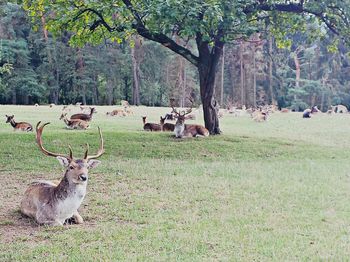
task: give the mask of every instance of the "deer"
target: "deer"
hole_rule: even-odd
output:
[[[144,130],[147,131],[153,131],[158,132],[156,131],[161,131],[161,128],[160,124],[150,123],[146,123],[146,118],[147,118],[146,116],[142,116],[144,126],[143,127]]]
[[[115,116],[123,116],[123,117],[127,115],[128,114],[124,111],[126,110],[121,109],[116,109],[111,112],[107,112],[106,115]]]
[[[82,224],[84,221],[78,212],[78,210],[86,194],[86,190],[88,179],[88,175],[89,169],[93,169],[99,165],[101,161],[97,160],[104,152],[104,144],[101,129],[98,128],[100,139],[100,145],[98,151],[95,155],[88,155],[89,145],[86,143],[86,150],[82,159],[75,159],[69,145],[69,155],[51,152],[45,149],[43,145],[42,135],[44,127],[51,123],[45,123],[40,126],[41,120],[36,124],[36,141],[40,149],[45,156],[55,157],[66,170],[62,178],[59,183],[43,180],[39,180],[32,183],[25,192],[20,205],[20,210],[22,214],[33,219],[39,224],[58,226],[62,226],[67,219],[73,218],[75,223]]]
[[[8,116],[9,115],[5,115],[7,119],[6,122],[6,123],[10,123],[13,128],[14,128],[14,131],[21,130],[19,131],[24,131],[28,132],[33,131],[33,128],[31,124],[26,122],[16,122],[14,119],[14,115]]]
[[[204,126],[200,125],[191,125],[185,124],[186,115],[190,114],[192,112],[192,108],[188,109],[189,110],[182,112],[184,113],[178,112],[172,105],[173,111],[176,115],[177,121],[176,120],[174,131],[176,139],[177,138],[198,137],[205,137],[209,136],[209,132]]]
[[[62,113],[59,119],[59,120],[63,120],[66,125],[68,129],[75,129],[86,130],[89,126],[89,122],[83,120],[77,119],[68,119],[67,114],[68,113]]]
[[[91,121],[92,119],[93,114],[96,113],[96,109],[94,107],[90,107],[90,114],[86,114],[82,113],[73,114],[70,118],[71,120],[76,119],[78,119],[86,121]]]
[[[171,131],[169,132],[173,132],[175,128],[175,125],[171,123],[165,123],[166,117],[165,115],[164,119],[161,115],[160,117],[160,121],[161,131],[166,132]]]

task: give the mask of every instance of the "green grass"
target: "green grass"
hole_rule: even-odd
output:
[[[142,131],[141,115],[147,114],[151,121],[158,122],[160,113],[168,112],[166,108],[134,108],[135,115],[127,118],[107,117],[104,113],[112,108],[100,106],[89,131],[78,131],[66,130],[58,117],[61,108],[0,106],[0,115],[14,113],[17,120],[35,123],[40,120],[52,122],[45,129],[43,136],[45,146],[53,151],[66,152],[68,143],[72,145],[75,156],[82,156],[85,142],[90,142],[92,152],[98,148],[97,126],[101,127],[104,135],[106,152],[101,158],[102,164],[91,172],[87,195],[80,210],[86,224],[60,227],[39,226],[18,214],[20,199],[31,180],[40,179],[58,179],[63,171],[56,159],[43,156],[34,142],[34,133],[13,132],[10,125],[0,122],[0,261],[175,261],[272,261],[347,260],[350,255],[350,138],[350,115],[319,115],[309,119],[302,119],[299,113],[273,114],[268,122],[256,123],[248,117],[235,118],[227,114],[221,121],[223,135],[201,139],[177,140],[169,133],[150,133]],[[203,122],[200,116],[196,122]]]

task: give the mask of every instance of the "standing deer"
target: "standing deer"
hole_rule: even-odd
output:
[[[90,114],[86,114],[82,113],[75,114],[70,117],[71,120],[76,119],[78,119],[86,121],[91,121],[92,119],[93,113],[96,113],[96,109],[94,107],[90,107]]]
[[[89,122],[83,120],[77,119],[68,119],[67,114],[68,113],[62,113],[59,119],[59,120],[63,120],[66,125],[67,128],[72,129],[77,129],[84,130],[88,128],[89,126]]]
[[[15,122],[14,117],[14,115],[8,116],[9,115],[5,115],[7,119],[6,122],[6,123],[10,123],[11,125],[14,129],[14,131],[18,130],[23,131],[28,131],[26,132],[33,131],[33,128],[31,124],[26,122]]]
[[[69,155],[54,153],[47,150],[43,147],[42,134],[44,128],[48,123],[39,126],[41,122],[38,122],[36,128],[36,141],[41,151],[48,156],[56,157],[60,164],[64,166],[66,170],[63,177],[59,183],[42,180],[32,183],[25,192],[24,196],[21,202],[21,213],[32,218],[39,224],[56,225],[63,225],[66,220],[73,217],[75,222],[79,224],[83,223],[83,219],[78,212],[78,210],[86,194],[86,189],[88,178],[88,170],[94,168],[100,164],[100,161],[95,159],[100,157],[104,152],[104,146],[102,134],[99,127],[100,145],[97,154],[89,156],[88,153],[89,147],[88,143],[83,159],[74,159],[71,147],[69,145]]]
[[[184,123],[186,118],[185,117],[186,115],[191,113],[192,112],[192,108],[191,108],[186,112],[184,111],[183,113],[179,112],[173,107],[172,107],[175,114],[176,114],[177,122],[176,120],[174,131],[176,138],[191,137],[205,137],[209,136],[209,132],[204,126],[200,125],[189,125]]]
[[[166,117],[165,115],[164,119],[161,115],[160,120],[160,122],[161,130],[166,132],[168,131],[173,132],[175,127],[175,125],[171,123],[165,123]]]
[[[146,131],[161,131],[161,126],[159,124],[151,123],[146,123],[146,118],[148,117],[144,116],[142,117],[143,121],[143,125],[144,123],[143,129]]]

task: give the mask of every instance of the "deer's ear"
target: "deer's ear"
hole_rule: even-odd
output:
[[[97,167],[101,162],[102,161],[96,160],[89,160],[88,163],[88,168],[92,169],[93,168]]]
[[[69,160],[67,158],[60,156],[58,156],[56,157],[60,164],[65,167],[68,167],[69,163]]]

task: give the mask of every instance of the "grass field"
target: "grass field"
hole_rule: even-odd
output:
[[[136,115],[124,118],[105,116],[110,107],[98,107],[89,131],[65,130],[63,122],[58,120],[61,107],[0,106],[0,113],[3,117],[0,127],[0,261],[216,261],[290,261],[329,260],[334,261],[349,260],[350,253],[350,115],[318,115],[310,119],[301,119],[301,113],[273,114],[267,123],[257,123],[248,117],[225,116],[221,121],[223,135],[200,139],[177,140],[169,133],[151,133],[142,131],[141,115],[147,114],[151,122],[158,122],[160,113],[168,112],[167,108],[133,108]],[[106,152],[100,159],[102,163],[98,168],[91,171],[87,195],[79,212],[85,220],[85,224],[60,227],[39,226],[19,214],[19,203],[28,184],[34,179],[59,179],[63,171],[56,159],[44,156],[34,142],[34,133],[13,132],[9,124],[5,124],[5,114],[14,114],[17,121],[30,121],[33,125],[38,121],[50,121],[43,134],[44,144],[53,151],[66,152],[68,143],[72,145],[75,155],[81,158],[86,141],[90,143],[92,153],[98,146],[97,126],[101,127],[104,135]],[[195,122],[201,123],[203,118],[199,116]],[[72,112],[79,109],[72,107]]]

